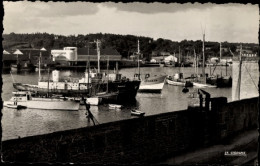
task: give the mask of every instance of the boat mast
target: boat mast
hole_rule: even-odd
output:
[[[240,45],[240,49],[239,64],[239,70],[238,85],[238,100],[240,100],[240,94],[241,80],[241,74],[242,60],[242,44]]]
[[[39,70],[38,68],[39,72],[39,78],[38,78],[40,82],[41,80],[41,66],[40,68],[42,54],[40,49],[39,63]]]
[[[194,50],[194,63],[195,75],[196,73],[196,59],[195,48]]]
[[[102,44],[100,43],[102,42],[97,39],[96,41],[97,53],[98,67],[98,73],[100,73],[100,45],[98,44]]]
[[[89,60],[90,62],[89,58],[90,60],[90,56],[88,56],[88,60],[87,64],[88,66],[87,70],[88,74],[88,82],[87,87],[88,85],[87,89],[88,87],[89,94],[91,97],[91,93],[89,83],[90,85],[89,81],[90,69],[90,65]]]
[[[49,83],[50,77],[49,70],[49,66],[48,68],[48,86],[47,97],[49,97]]]
[[[140,52],[139,43],[139,39],[138,42],[138,48],[137,52],[138,56],[138,78],[140,81],[140,67],[139,60]]]
[[[41,79],[41,68],[40,68],[42,56],[42,51],[46,51],[46,49],[44,47],[40,49],[40,53],[39,62],[39,82]]]
[[[116,63],[116,74],[118,74],[118,60]]]
[[[108,94],[108,87],[109,77],[108,73],[109,65],[109,57],[108,55],[107,64],[107,87],[106,91]]]
[[[221,46],[222,46],[220,41],[220,61],[221,61],[222,53],[222,47]]]
[[[180,45],[179,48],[179,74],[180,72],[180,68],[181,62],[180,49]]]
[[[203,64],[202,68],[203,82],[205,85],[206,83],[205,70],[205,50],[204,52],[205,48],[204,49],[205,45],[204,47],[205,37],[205,32],[203,32],[203,46],[202,50],[203,54],[203,62],[202,66]]]
[[[227,58],[226,61],[226,65],[225,63],[226,69],[226,77],[227,75]]]
[[[222,62],[221,61],[222,53],[221,45],[222,46],[220,41],[220,57],[219,62]],[[221,78],[222,76],[222,65],[221,64],[221,63],[220,64],[221,66],[221,68],[220,66],[221,72]]]

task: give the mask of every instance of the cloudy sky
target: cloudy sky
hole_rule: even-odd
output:
[[[44,32],[56,34],[67,35],[97,33],[129,34],[133,35],[151,37],[155,39],[160,38],[169,39],[175,41],[180,41],[185,39],[190,40],[202,40],[202,30],[205,29],[206,41],[216,41],[221,42],[225,41],[232,42],[241,42],[258,43],[259,17],[259,12],[258,5],[246,4],[247,5],[237,4],[201,4],[197,3],[193,4],[189,3],[184,4],[170,3],[172,4],[156,3],[114,3],[110,2],[102,3],[72,2],[68,3],[62,2],[28,2],[26,1],[12,2],[3,2],[5,15],[3,21],[4,31],[4,35],[12,32],[17,33],[27,33]]]

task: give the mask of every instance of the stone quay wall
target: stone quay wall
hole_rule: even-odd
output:
[[[211,109],[207,111],[207,109],[199,108],[195,109],[191,108],[184,110],[143,117],[107,123],[89,127],[57,132],[49,134],[34,136],[11,140],[2,141],[2,155],[3,161],[15,162],[66,162],[96,164],[105,164],[114,163],[119,164],[150,163],[162,160],[175,155],[204,146],[217,143],[229,138],[245,130],[257,128],[258,124],[258,98],[254,98],[228,103],[226,98],[211,98]]]

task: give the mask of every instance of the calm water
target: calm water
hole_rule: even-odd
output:
[[[2,140],[12,139],[20,137],[49,133],[56,131],[58,131],[79,128],[92,125],[92,122],[88,122],[85,113],[86,112],[84,106],[81,106],[79,111],[42,110],[30,109],[16,110],[3,107],[2,127],[3,131]],[[103,123],[125,119],[136,118],[130,114],[130,110],[136,107],[141,111],[145,112],[146,116],[166,112],[182,110],[187,108],[187,102],[188,93],[186,94],[182,93],[182,87],[165,84],[161,94],[156,94],[138,93],[135,102],[127,104],[122,110],[109,110],[107,105],[93,106],[90,109],[96,119],[99,123]],[[13,79],[10,74],[3,74],[3,89],[2,98],[4,101],[11,99],[11,92],[14,90],[12,86],[13,81],[31,84],[37,84],[38,78],[38,72],[33,73],[29,73],[13,74]],[[143,75],[150,73],[157,75],[162,74],[167,74],[172,75],[179,71],[179,68],[167,67],[151,67],[147,68],[141,68],[141,72]],[[205,88],[205,90],[210,93],[212,97],[216,97],[223,96],[228,97],[229,102],[231,99],[231,88]],[[137,68],[130,68],[128,69],[121,69],[119,72],[125,76],[129,77],[133,77],[134,73],[138,72]],[[79,73],[71,71],[61,71],[61,75],[64,77],[80,77],[84,75],[84,73]],[[180,70],[184,73],[184,77],[187,77],[194,72],[194,68],[183,68]],[[225,75],[225,67],[217,67],[215,73],[220,74],[221,72]],[[231,67],[228,67],[228,75],[231,75]],[[206,68],[206,73],[209,73],[210,68]],[[41,74],[47,77],[47,72]],[[198,72],[202,72],[200,68]],[[190,91],[194,90],[190,87]]]

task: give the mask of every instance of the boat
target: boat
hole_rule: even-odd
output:
[[[102,100],[102,103],[107,103],[113,101],[118,101],[118,96],[119,92],[108,92],[110,93],[103,92],[99,92],[101,93],[97,93],[96,96],[97,97]],[[93,98],[92,96],[91,98]]]
[[[35,67],[31,62],[27,61],[25,63],[24,61],[22,65],[21,63],[16,64],[12,64],[11,67],[11,71],[14,72],[29,71],[27,72],[35,71]]]
[[[109,109],[121,109],[122,107],[122,105],[113,104],[109,104]]]
[[[222,76],[221,78],[217,80],[217,87],[232,87],[232,77],[230,76],[225,75],[227,76]]]
[[[86,96],[95,97],[97,93],[106,92],[108,95],[105,96],[106,99],[112,92],[114,98],[116,92],[118,92],[116,99],[119,101],[125,101],[132,100],[135,98],[141,82],[139,79],[130,79],[122,76],[122,74],[119,74],[117,69],[116,73],[100,73],[100,66],[98,60],[98,71],[96,72],[90,71],[88,68],[88,72],[85,72],[85,76],[81,78],[70,78],[66,79],[64,78],[60,78],[58,70],[52,71],[52,80],[49,79],[49,73],[47,79],[42,78],[39,69],[39,78],[38,85],[25,84],[21,83],[13,83],[13,87],[17,90],[22,91],[28,91],[41,93],[45,94],[49,93],[54,94],[60,94],[67,97],[77,97]],[[100,51],[101,50],[97,49],[98,52],[98,56],[100,56]],[[98,40],[97,45],[98,49],[99,47]],[[40,64],[39,67],[40,70]]]
[[[179,68],[179,72],[177,73],[173,76],[167,76],[166,78],[166,82],[170,85],[179,86],[188,87],[192,87],[193,85],[194,84],[190,81],[183,78],[183,73],[181,73],[181,67],[184,67],[182,66],[177,67]],[[179,48],[179,62],[180,64],[181,55],[180,50],[180,46]]]
[[[26,106],[14,104],[6,104],[5,106],[9,108],[18,109],[22,109],[26,108]]]
[[[202,88],[215,88],[218,86],[206,84],[197,82],[193,82],[193,84],[195,87]]]
[[[134,109],[132,110],[131,111],[131,115],[140,116],[144,116],[145,112],[142,112]]]
[[[92,106],[96,106],[100,104],[102,100],[102,98],[96,97],[83,97],[86,99],[86,103],[92,105]],[[85,104],[84,103],[82,99],[83,98],[77,97],[65,97],[67,99],[73,101],[81,103],[79,104],[81,105]],[[63,97],[59,97],[62,98],[63,98]]]
[[[176,80],[175,76],[173,79],[172,76],[167,76],[166,78],[166,82],[170,85],[179,86],[188,87],[192,87],[193,85],[193,83],[192,82],[181,78],[181,79],[175,75],[179,73],[177,73],[174,75],[178,78]],[[180,74],[182,74],[181,72]]]
[[[214,72],[219,63],[217,63],[216,62],[215,67],[212,73],[211,72],[211,65],[210,68],[210,76],[206,78],[206,83],[213,85],[215,85],[219,88],[224,87],[232,87],[232,77],[227,75],[227,59],[226,61],[226,75],[224,76],[222,76],[222,72],[221,70],[221,75],[213,75]],[[220,44],[220,61],[221,59],[221,42]]]
[[[161,75],[159,76],[155,75],[150,77],[150,74],[146,74],[144,79],[142,81],[140,71],[140,67],[139,63],[138,64],[138,74],[135,74],[135,77],[139,79],[137,80],[141,80],[141,82],[140,86],[138,90],[138,92],[148,92],[161,93],[161,91],[163,88],[165,81],[166,75]],[[140,53],[139,44],[139,39],[138,41],[138,49],[137,53],[138,57],[138,62],[139,62],[139,57]]]
[[[183,86],[184,87],[185,86],[185,82],[175,81],[170,78],[172,77],[168,77],[167,76],[166,81],[169,85],[179,86]]]
[[[193,79],[193,86],[197,87],[198,88],[215,88],[218,86],[208,84],[206,83],[207,77],[206,79],[205,68],[205,55],[204,51],[205,51],[204,45],[205,39],[205,33],[203,33],[203,50],[202,48],[203,58],[202,69],[202,73],[200,76],[198,73],[197,67],[198,65],[196,53],[194,48],[194,52],[195,60],[194,58],[195,66],[195,71],[196,75],[195,76],[193,75],[188,79]]]
[[[165,79],[167,75],[162,75],[156,76],[158,75],[150,76],[150,74],[146,74],[145,77],[145,79],[141,81],[141,84],[138,91],[141,92],[146,92],[161,93],[162,90],[165,83]]]
[[[164,66],[167,67],[175,67],[175,62],[171,61],[169,62],[165,62]]]
[[[75,111],[79,109],[79,103],[75,101],[67,100],[65,97],[64,99],[51,97],[45,97],[47,98],[36,96],[34,98],[30,92],[26,91],[22,91],[18,92],[12,92],[12,96],[13,95],[10,100],[6,101],[5,100],[3,105],[7,107],[14,104],[15,102],[18,105],[33,109],[37,109],[54,110],[75,110]]]

